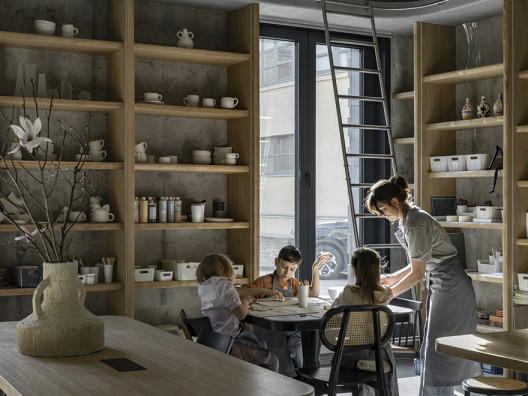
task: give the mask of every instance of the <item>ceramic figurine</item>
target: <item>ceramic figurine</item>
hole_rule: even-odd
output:
[[[194,44],[192,40],[194,38],[194,34],[192,32],[188,32],[187,29],[183,29],[183,31],[178,31],[177,35],[179,39],[177,43],[178,48],[179,47],[188,48],[193,48]]]
[[[493,110],[494,116],[499,116],[503,115],[503,107],[502,94],[500,93],[499,92],[497,101],[495,102],[493,106]]]
[[[470,102],[470,98],[466,98],[466,102],[464,106],[462,108],[462,119],[465,120],[473,119],[473,108]]]
[[[480,104],[478,105],[477,112],[477,118],[479,118],[490,117],[491,113],[491,108],[489,104],[488,104],[484,95],[483,97],[482,95]]]

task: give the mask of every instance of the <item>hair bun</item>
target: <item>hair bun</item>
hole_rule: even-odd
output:
[[[410,191],[409,186],[407,180],[402,176],[398,174],[396,174],[390,178],[389,182],[392,184],[401,191],[407,193]]]

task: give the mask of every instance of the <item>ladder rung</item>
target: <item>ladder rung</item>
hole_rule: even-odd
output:
[[[403,246],[397,243],[394,243],[390,244],[367,244],[362,246],[368,247],[374,249],[393,248],[403,248]]]
[[[390,154],[366,154],[362,153],[356,154],[350,154],[346,153],[347,157],[356,158],[361,158],[380,159],[393,159],[394,157],[394,155]]]
[[[375,47],[376,45],[377,44],[371,41],[352,40],[340,38],[339,39],[335,38],[330,38],[331,45],[345,44],[346,45],[353,45],[369,47]]]
[[[358,8],[368,9],[369,7],[369,6],[365,4],[365,5],[351,3],[350,1],[340,0],[325,0],[326,5],[327,4],[329,3],[334,4],[338,4],[355,7]]]
[[[389,126],[377,125],[356,124],[342,124],[343,128],[354,128],[365,129],[384,130],[389,130],[390,128]]]
[[[334,69],[337,70],[351,71],[355,72],[359,72],[375,74],[381,74],[381,70],[375,69],[356,68],[352,67],[336,66],[334,66]]]
[[[328,10],[327,8],[326,13],[329,14],[342,15],[347,16],[363,18],[371,19],[372,17],[368,14],[361,14],[349,12],[333,10]]]
[[[346,95],[339,95],[337,96],[341,99],[347,99],[358,100],[374,102],[384,102],[387,100],[386,99],[382,97],[366,96]]]
[[[373,184],[371,183],[350,183],[350,187],[355,188],[369,188],[373,186]]]
[[[355,217],[356,218],[377,218],[380,217],[376,214],[369,213],[365,213],[357,214],[356,212]]]

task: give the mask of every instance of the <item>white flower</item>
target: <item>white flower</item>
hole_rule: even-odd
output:
[[[23,227],[19,227],[23,230],[24,234],[25,235],[20,236],[15,238],[15,240],[25,240],[23,241],[29,243],[34,239],[35,235],[40,231],[36,228],[33,232],[30,232],[27,228],[22,226]]]
[[[16,125],[11,125],[12,129],[17,136],[19,140],[18,145],[11,151],[7,154],[11,154],[17,152],[21,147],[25,147],[29,152],[33,152],[34,148],[36,148],[41,142],[46,141],[52,141],[48,138],[42,137],[37,137],[41,129],[42,125],[40,118],[37,118],[33,124],[29,119],[22,116],[20,116],[20,126]]]

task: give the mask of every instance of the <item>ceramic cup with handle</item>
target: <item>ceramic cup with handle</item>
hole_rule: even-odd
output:
[[[212,98],[204,98],[202,102],[202,106],[205,108],[211,108],[215,107],[216,104],[216,100]]]
[[[98,208],[93,211],[92,218],[94,222],[102,223],[105,222],[110,222],[114,220],[114,215],[104,208]]]
[[[184,104],[189,107],[198,107],[199,101],[199,95],[187,95],[183,100]]]
[[[225,156],[225,159],[235,159],[239,158],[239,154],[237,153],[227,153],[223,156]]]
[[[224,165],[235,165],[236,163],[236,158],[226,158],[221,161],[221,163]]]
[[[73,38],[74,36],[78,34],[78,30],[74,25],[70,24],[64,24],[66,25],[62,25],[62,36],[65,37]]]
[[[221,100],[221,107],[224,108],[228,109],[236,107],[239,101],[238,98],[228,97],[222,97]]]
[[[107,152],[103,150],[99,151],[96,151],[90,150],[89,155],[90,155],[92,159],[91,160],[96,162],[100,162],[104,160],[106,158],[107,154]]]
[[[163,98],[161,94],[157,93],[149,92],[145,92],[144,95],[144,101],[161,101]]]
[[[147,143],[145,142],[140,142],[135,145],[135,152],[138,153],[143,153],[145,152],[147,147]]]
[[[86,221],[86,215],[84,212],[76,211],[71,211],[69,214],[69,221],[73,223],[74,222],[82,222]]]
[[[104,147],[104,143],[105,143],[103,139],[98,139],[100,140],[96,140],[90,141],[88,144],[90,152],[91,151],[100,151]]]

